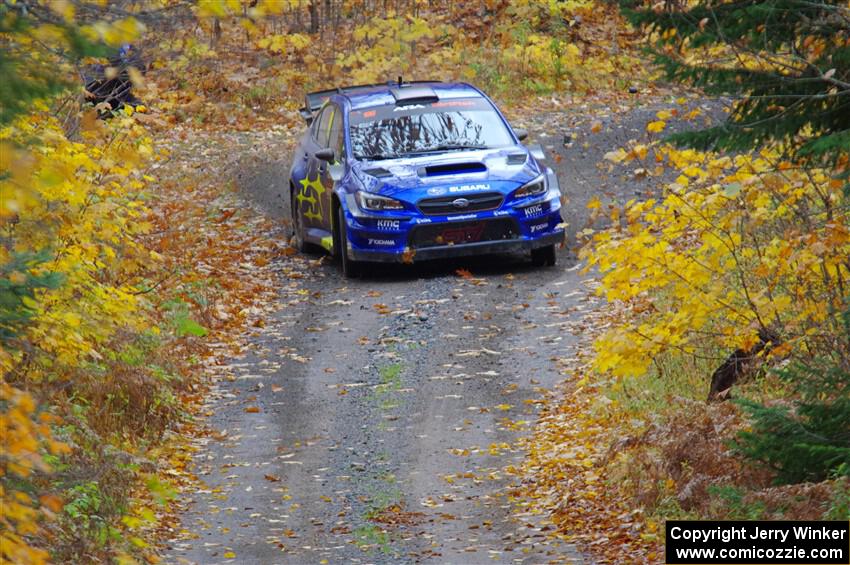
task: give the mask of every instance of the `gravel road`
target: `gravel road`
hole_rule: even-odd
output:
[[[539,399],[565,378],[561,360],[575,357],[584,312],[592,307],[570,245],[561,250],[556,268],[533,270],[521,256],[484,257],[401,267],[378,267],[364,280],[346,281],[335,265],[316,256],[289,258],[304,274],[296,290],[282,274],[279,305],[254,340],[249,354],[231,362],[232,379],[216,383],[209,405],[214,414],[207,423],[225,438],[207,443],[195,456],[195,470],[207,487],[187,500],[182,533],[170,542],[167,563],[591,563],[571,545],[548,534],[545,526],[506,494],[512,478],[505,469],[520,463],[524,454],[513,447],[516,438],[531,432]],[[577,108],[518,121],[551,156],[566,197],[565,214],[572,233],[586,225],[588,199],[619,202],[654,191],[658,181],[610,169],[603,153],[641,136],[657,110],[675,105],[659,102],[644,108]],[[234,175],[247,202],[282,222],[288,217],[285,185],[286,158],[245,159]],[[455,275],[459,268],[472,272],[472,278]]]

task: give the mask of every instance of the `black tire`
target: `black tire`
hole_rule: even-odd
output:
[[[531,253],[531,258],[533,265],[537,267],[554,266],[556,263],[557,258],[555,245],[551,244],[541,248],[533,249]]]
[[[290,203],[292,220],[294,247],[300,252],[304,253],[307,249],[304,237],[303,216],[297,201],[294,187],[291,187],[290,196]]]
[[[338,254],[343,275],[347,278],[359,278],[363,272],[363,263],[350,259],[347,253],[347,225],[345,219],[344,211],[341,206],[337,206],[337,233],[336,250]]]

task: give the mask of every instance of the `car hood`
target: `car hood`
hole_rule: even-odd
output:
[[[541,174],[544,170],[525,147],[518,145],[504,148],[432,154],[388,160],[358,161],[353,164],[354,172],[362,183],[365,190],[407,201],[414,202],[424,197],[490,191],[507,194]]]

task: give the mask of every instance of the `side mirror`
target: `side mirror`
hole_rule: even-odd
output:
[[[335,153],[333,148],[325,148],[320,150],[315,153],[315,157],[320,160],[325,161],[332,164],[335,160]]]
[[[308,125],[312,124],[313,118],[313,113],[307,108],[300,108],[299,112],[301,116],[305,121]]]
[[[515,135],[519,141],[522,141],[528,138],[528,132],[526,129],[522,128],[514,128],[513,130]]]

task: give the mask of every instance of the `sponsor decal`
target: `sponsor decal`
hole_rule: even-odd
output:
[[[531,206],[524,208],[525,218],[532,217],[540,215],[543,211],[542,205],[534,205],[536,206]]]
[[[425,108],[425,106],[420,104],[414,104],[412,105],[398,106],[393,109],[393,112],[412,110]]]
[[[430,223],[433,221],[429,218],[415,218],[413,221],[417,224],[423,224]]]
[[[449,216],[446,218],[450,221],[459,220],[474,219],[478,217],[478,214],[474,213],[470,213],[472,214],[468,214],[456,216]]]
[[[510,215],[510,211],[508,210],[499,210],[493,212],[493,216],[505,216]]]
[[[455,244],[470,242],[476,242],[480,240],[485,228],[483,221],[473,225],[457,226],[448,227],[441,232],[437,239],[438,243]]]
[[[400,220],[377,220],[376,223],[378,230],[398,230],[400,227]]]
[[[548,229],[548,223],[544,223],[542,224],[534,225],[530,226],[530,232],[533,234],[540,231],[544,231],[544,230]]]
[[[477,184],[463,185],[451,186],[447,188],[450,193],[464,192],[479,191],[485,191],[490,189],[490,185],[486,183],[481,184]]]
[[[436,187],[434,188],[429,188],[427,191],[428,194],[433,196],[437,196],[442,195],[446,193],[446,188]]]
[[[395,245],[395,240],[389,239],[374,239],[370,238],[368,241],[370,245],[387,246],[391,246]]]
[[[431,106],[432,108],[453,107],[468,107],[475,106],[475,102],[470,100],[454,100],[450,101],[443,101],[432,103]]]

